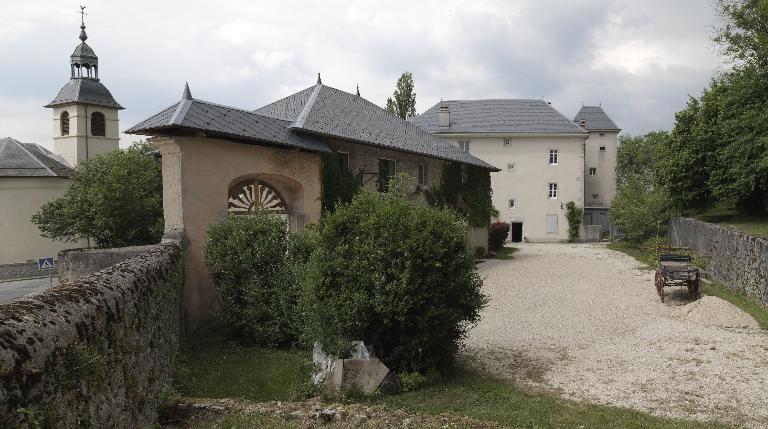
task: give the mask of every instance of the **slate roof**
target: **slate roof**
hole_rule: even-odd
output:
[[[496,171],[497,168],[450,144],[423,130],[411,123],[407,122],[359,96],[318,83],[318,84],[258,109],[254,112],[278,119],[292,121],[289,129],[406,152],[473,165]]]
[[[59,177],[66,178],[71,175],[72,171],[63,158],[36,144],[30,143],[22,143],[10,137],[0,138],[0,177]]]
[[[601,106],[583,106],[573,119],[575,123],[580,124],[582,120],[586,121],[585,129],[589,131],[619,131],[621,130],[609,116],[604,111]]]
[[[185,87],[183,97],[180,101],[132,127],[124,132],[130,134],[153,135],[175,135],[179,132],[202,132],[213,137],[217,136],[249,141],[269,143],[313,151],[327,152],[331,149],[323,142],[316,138],[291,132],[288,128],[290,121],[278,119],[243,110],[212,103],[192,98],[189,88]]]
[[[421,128],[435,134],[494,133],[525,134],[585,134],[584,130],[579,127],[547,103],[541,100],[513,99],[489,99],[485,100],[459,100],[441,101],[420,115],[410,118],[409,121]],[[441,106],[448,106],[450,113],[450,127],[439,127],[437,121],[437,114]]]
[[[91,78],[72,78],[59,92],[57,96],[45,107],[52,107],[69,104],[78,103],[122,109],[124,108],[115,100],[110,92],[99,80]]]

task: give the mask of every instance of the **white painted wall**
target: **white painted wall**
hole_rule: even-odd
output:
[[[609,208],[616,193],[616,161],[618,141],[618,132],[609,132],[591,131],[586,141],[585,148],[585,208]],[[596,168],[597,176],[589,175],[590,168]],[[597,194],[598,198],[594,199],[592,194]],[[605,151],[600,151],[601,146],[605,147]]]
[[[503,170],[492,174],[493,203],[499,212],[499,219],[506,222],[523,222],[523,236],[529,242],[552,242],[565,241],[568,237],[565,204],[573,200],[579,207],[584,205],[584,136],[441,136],[437,136],[457,146],[459,141],[471,140],[470,153]],[[547,215],[557,215],[558,233],[548,233],[546,227]],[[558,195],[556,199],[548,198],[548,183],[558,183]],[[558,165],[548,165],[550,149],[558,149]],[[509,208],[509,199],[515,199],[515,208]],[[514,164],[514,168],[508,170],[508,164]],[[504,144],[505,139],[511,140],[509,145]]]
[[[101,154],[119,149],[119,124],[118,109],[83,105],[68,105],[53,108],[53,124],[54,152],[63,156],[72,167],[76,166],[78,162],[89,159]],[[92,136],[90,126],[90,115],[95,112],[102,112],[105,117],[105,137]],[[70,128],[68,135],[61,135],[61,114],[65,111],[69,112]]]
[[[75,242],[59,242],[42,237],[38,228],[30,220],[33,214],[37,212],[42,205],[49,200],[63,196],[70,184],[70,179],[50,177],[41,178],[25,177],[2,177],[0,183],[0,264],[6,264],[24,262],[42,257],[57,257],[59,251],[67,249],[86,247],[86,241]]]

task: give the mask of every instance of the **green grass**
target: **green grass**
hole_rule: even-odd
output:
[[[517,253],[520,249],[513,247],[504,247],[498,250],[495,257],[489,257],[488,259],[510,260],[513,259],[515,253]]]
[[[510,427],[528,428],[597,427],[646,428],[719,428],[724,426],[658,418],[639,412],[612,407],[584,404],[563,400],[549,394],[531,391],[503,380],[473,372],[464,371],[432,381],[429,385],[416,391],[393,396],[354,397],[346,400],[429,414],[450,413],[472,417],[479,420],[494,421]],[[308,351],[282,350],[243,346],[224,340],[213,333],[187,337],[182,348],[174,382],[175,390],[186,397],[239,398],[256,401],[293,400],[298,386],[306,385],[309,378]],[[262,427],[279,429],[294,427],[291,422],[282,422],[272,417],[237,413],[214,417],[193,427],[214,427],[229,428]]]
[[[768,330],[768,308],[759,304],[753,300],[716,282],[709,282],[703,281],[701,284],[701,291],[706,295],[715,296],[727,301],[736,306],[753,317],[764,330]],[[622,252],[634,258],[644,265],[648,269],[653,269],[653,257],[646,254],[643,250],[621,242],[615,242],[608,245],[610,249]]]
[[[727,208],[717,207],[702,213],[690,213],[691,216],[706,222],[714,223],[735,228],[748,234],[768,239],[768,216],[749,216]]]
[[[311,370],[310,353],[291,350],[283,350],[243,346],[231,341],[224,340],[221,334],[213,332],[207,332],[186,337],[182,346],[174,376],[174,390],[184,396],[214,398],[239,398],[256,401],[283,400],[295,399],[308,384]]]

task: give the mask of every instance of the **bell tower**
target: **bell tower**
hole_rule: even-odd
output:
[[[81,6],[80,44],[78,44],[70,58],[71,77],[58,94],[46,107],[53,109],[54,137],[54,152],[64,157],[73,168],[80,162],[106,152],[119,150],[119,122],[118,111],[124,109],[113,97],[108,89],[100,82],[98,58],[93,50],[86,42],[88,38],[84,21],[85,7]]]

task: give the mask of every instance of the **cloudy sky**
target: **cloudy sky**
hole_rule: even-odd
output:
[[[442,99],[544,98],[569,118],[583,105],[600,103],[626,132],[633,134],[672,127],[674,113],[684,105],[688,94],[696,95],[723,66],[723,62],[710,40],[717,17],[711,0],[538,0],[336,1],[233,1],[136,0],[129,2],[90,0],[86,10],[88,42],[100,58],[100,79],[126,109],[120,113],[122,130],[177,101],[187,80],[196,98],[244,108],[255,108],[314,84],[317,71],[322,73],[323,83],[352,93],[358,83],[364,97],[383,107],[402,70],[413,72],[419,113]],[[0,16],[0,135],[51,146],[51,113],[44,107],[69,79],[69,56],[76,45],[79,28],[78,1],[5,1]],[[123,135],[122,146],[137,138]]]

